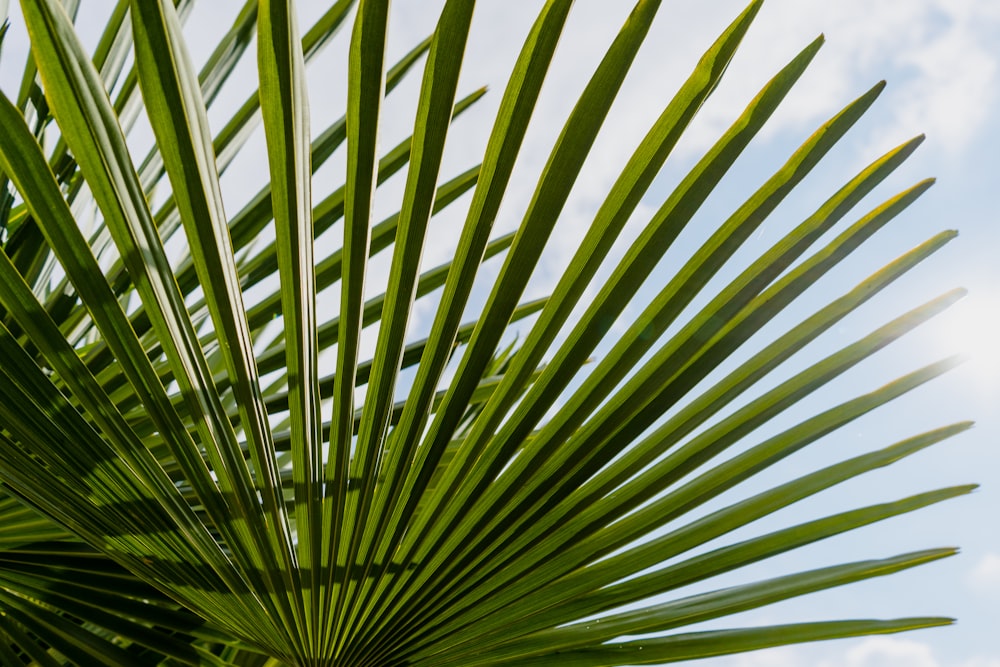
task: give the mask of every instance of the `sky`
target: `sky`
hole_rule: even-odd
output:
[[[737,265],[762,252],[859,170],[887,150],[922,132],[928,137],[919,150],[849,216],[847,223],[901,190],[929,176],[938,180],[928,193],[752,342],[756,347],[941,229],[959,229],[958,239],[789,362],[789,372],[852,341],[908,309],[954,287],[965,286],[971,294],[944,315],[794,408],[790,423],[957,351],[972,356],[964,366],[825,439],[820,452],[797,456],[755,482],[765,485],[954,421],[975,419],[978,427],[913,458],[843,486],[761,524],[761,529],[954,484],[980,482],[977,493],[756,565],[721,583],[736,583],[800,569],[939,546],[961,546],[961,555],[891,577],[829,591],[726,619],[713,628],[822,619],[941,615],[958,617],[956,626],[906,634],[778,649],[700,663],[728,667],[1000,667],[1000,524],[995,520],[1000,503],[1000,347],[995,344],[1000,323],[1000,232],[997,225],[1000,94],[1000,3],[990,0],[767,0],[718,89],[707,102],[641,204],[613,254],[618,257],[679,180],[778,69],[821,32],[827,41],[804,76],[669,254],[650,283],[668,279],[673,260],[690,250],[788,157],[824,121],[879,80],[888,86],[872,109],[733,258]],[[664,3],[579,179],[527,294],[540,297],[555,284],[617,173],[704,50],[744,7],[742,0],[676,0]],[[496,227],[499,232],[516,228],[561,125],[632,3],[578,0],[568,23]],[[482,0],[478,3],[460,86],[460,95],[488,84],[488,96],[454,126],[441,174],[447,178],[476,163],[516,54],[540,6],[539,0]],[[316,133],[342,113],[345,87],[343,66],[348,32],[344,31],[308,72],[312,123]],[[389,63],[431,32],[441,0],[395,0],[390,28]],[[235,212],[263,181],[264,147],[259,135],[222,179],[229,212]],[[205,57],[240,2],[212,0],[196,8],[187,27],[196,63]],[[381,145],[391,147],[411,131],[416,76],[388,99]],[[426,267],[448,260],[463,215],[446,212],[423,254]],[[216,128],[243,99],[254,73],[244,67],[209,116]],[[396,178],[380,190],[375,217],[394,212],[403,183]],[[315,176],[324,189],[342,177],[343,156],[337,156]],[[16,30],[5,44],[0,80],[10,86],[9,53],[25,46]],[[99,24],[111,1],[85,1],[81,22]],[[303,27],[328,4],[317,0],[299,3]],[[421,302],[415,309],[414,333],[429,325],[434,308]],[[638,294],[619,327],[654,293],[652,285]],[[370,291],[377,292],[386,267],[375,264]]]

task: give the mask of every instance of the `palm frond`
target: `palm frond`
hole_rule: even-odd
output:
[[[182,35],[191,0],[117,2],[92,58],[74,29],[75,2],[22,0],[21,14],[32,48],[17,95],[0,94],[0,580],[0,663],[46,665],[581,665],[660,664],[793,643],[925,628],[950,623],[946,617],[832,621],[691,632],[688,626],[929,563],[956,553],[945,547],[828,565],[718,588],[714,578],[803,546],[969,493],[974,485],[948,487],[843,510],[754,534],[755,521],[961,433],[969,423],[945,425],[742,494],[740,485],[950,370],[957,360],[942,359],[811,413],[800,406],[847,372],[962,297],[955,289],[872,326],[870,333],[821,357],[797,353],[947,244],[956,233],[942,231],[804,316],[801,297],[921,196],[933,181],[920,181],[839,226],[917,148],[919,136],[875,159],[743,267],[733,260],[759,228],[872,106],[885,86],[880,82],[835,113],[678,263],[662,267],[682,233],[704,224],[697,215],[809,66],[824,39],[813,40],[768,82],[671,192],[662,197],[652,185],[701,107],[716,89],[762,4],[754,0],[707,50],[650,128],[607,193],[550,296],[526,301],[527,288],[661,3],[639,0],[565,120],[518,227],[508,235],[493,232],[571,6],[568,0],[547,0],[519,52],[481,159],[457,175],[442,174],[453,122],[486,93],[459,94],[460,75],[470,36],[473,2],[446,0],[434,33],[390,66],[387,56],[388,1],[334,2],[302,36],[292,0],[247,0],[199,72]],[[318,132],[310,127],[305,72],[352,15],[345,114]],[[220,178],[260,124],[267,149],[267,183],[232,214]],[[424,63],[411,135],[386,152],[379,142],[395,88]],[[214,134],[207,114],[244,57],[256,50],[259,87]],[[452,258],[429,269],[422,260],[442,210],[465,212]],[[656,198],[660,202],[620,260],[611,259],[628,221]],[[377,222],[375,205],[396,173],[404,179],[398,212]],[[156,145],[137,161],[127,137],[145,115]],[[345,154],[342,184],[313,178],[338,150]],[[372,267],[383,252],[389,266],[383,291]],[[417,307],[434,312],[429,327],[414,328]],[[482,284],[493,259],[503,260],[491,284]],[[785,327],[761,348],[759,332]]]

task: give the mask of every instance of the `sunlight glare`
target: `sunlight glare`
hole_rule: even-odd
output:
[[[960,354],[966,359],[960,372],[975,385],[968,388],[978,393],[994,394],[1000,392],[1000,293],[984,294],[980,292],[970,294],[940,316],[940,325],[936,331],[936,345],[941,351]]]

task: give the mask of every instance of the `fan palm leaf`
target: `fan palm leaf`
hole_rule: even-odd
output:
[[[938,560],[956,551],[943,548],[824,566],[713,590],[712,578],[799,547],[965,494],[973,485],[932,490],[733,540],[732,533],[808,497],[925,449],[968,428],[964,422],[917,434],[734,499],[726,491],[952,368],[955,359],[938,361],[814,414],[798,414],[795,405],[963,296],[948,291],[822,358],[791,363],[792,356],[946,244],[955,234],[942,231],[755,350],[747,342],[927,190],[930,180],[915,184],[833,231],[922,141],[918,136],[873,161],[744,268],[734,268],[733,255],[877,100],[881,82],[838,111],[674,268],[660,262],[803,73],[824,41],[816,38],[773,77],[658,207],[618,262],[611,251],[691,121],[717,86],[762,3],[754,0],[710,47],[636,148],[548,297],[525,301],[526,288],[661,3],[639,0],[568,115],[517,230],[502,236],[493,229],[572,2],[547,0],[530,30],[503,95],[481,163],[453,176],[441,175],[452,122],[484,94],[458,95],[474,2],[446,0],[433,35],[392,65],[387,59],[388,1],[337,2],[302,36],[291,0],[247,1],[200,72],[194,68],[181,28],[192,2],[119,1],[93,56],[87,55],[73,25],[76,2],[24,0],[20,5],[32,48],[17,97],[0,96],[3,251],[0,260],[0,507],[0,657],[4,664],[379,665],[658,664],[798,642],[909,630],[951,623],[946,617],[831,621],[692,632],[688,626]],[[317,134],[311,129],[305,71],[352,13],[345,115]],[[260,122],[267,147],[267,185],[229,215],[220,178]],[[379,142],[390,93],[424,59],[412,135],[387,153]],[[215,134],[206,112],[254,41],[260,87]],[[435,214],[472,193],[452,259],[429,270],[421,260]],[[398,213],[376,222],[380,185],[406,169]],[[343,186],[328,188],[312,175],[339,149],[346,153]],[[152,129],[155,147],[139,161],[126,137],[142,114]],[[480,308],[475,306],[483,265],[495,256],[503,260]],[[434,319],[423,335],[411,332],[417,300],[434,304]],[[385,291],[371,289],[374,256],[391,253]],[[651,282],[659,289],[635,317],[626,307]],[[339,242],[332,250],[317,239],[331,229]]]

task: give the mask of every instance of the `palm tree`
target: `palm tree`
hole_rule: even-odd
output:
[[[801,75],[823,40],[813,41],[773,78],[663,202],[618,263],[608,258],[612,246],[691,119],[715,88],[761,4],[755,0],[712,45],[642,140],[605,199],[551,296],[524,301],[525,288],[660,2],[639,0],[568,117],[515,234],[491,233],[571,1],[547,0],[521,49],[479,165],[450,178],[439,175],[450,121],[483,95],[456,96],[473,7],[470,0],[447,0],[433,35],[392,66],[385,60],[387,0],[336,1],[301,38],[290,1],[249,0],[200,72],[194,70],[179,28],[192,0],[118,2],[92,58],[72,28],[77,1],[22,0],[31,51],[18,94],[0,99],[3,251],[0,255],[0,663],[7,665],[587,665],[656,664],[792,643],[937,626],[951,619],[856,620],[694,631],[686,626],[947,557],[953,549],[933,549],[716,588],[711,578],[804,545],[970,492],[972,486],[947,488],[837,513],[739,540],[725,537],[764,516],[963,431],[967,423],[922,433],[732,501],[721,494],[806,446],[947,370],[955,361],[942,360],[759,439],[754,430],[795,412],[796,403],[959,298],[959,291],[940,296],[821,360],[785,361],[944,244],[954,233],[937,235],[822,307],[755,352],[746,341],[928,188],[921,181],[831,235],[826,233],[917,147],[919,136],[875,160],[743,270],[727,268],[732,254],[863,114],[882,90],[878,84],[831,118],[667,276],[657,263]],[[303,70],[352,14],[346,114],[318,134],[310,130]],[[270,180],[236,215],[225,210],[218,178],[262,119]],[[378,133],[387,93],[425,61],[413,136],[387,152],[379,151]],[[205,110],[255,40],[260,88],[214,136]],[[432,216],[472,192],[453,260],[429,270],[420,263]],[[406,169],[400,212],[376,222],[372,205],[381,182]],[[327,191],[310,176],[340,147],[347,153],[344,185]],[[386,292],[365,299],[369,258],[392,250]],[[144,113],[155,136],[155,148],[137,160],[125,135]],[[640,314],[610,333],[634,294],[653,276],[659,290]],[[473,308],[479,267],[498,254],[504,261],[480,308]],[[434,303],[434,321],[423,339],[407,330],[418,298]],[[338,247],[329,252],[313,240],[332,229]],[[761,380],[782,369],[785,378],[764,391]],[[602,264],[611,272],[582,299]]]

